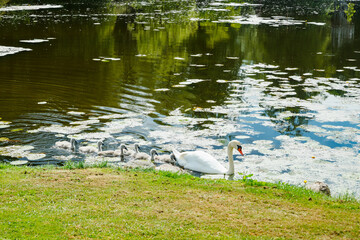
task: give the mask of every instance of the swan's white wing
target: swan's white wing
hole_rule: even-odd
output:
[[[181,153],[177,159],[180,165],[184,166],[183,167],[191,170],[200,172],[205,173],[225,173],[227,172],[226,168],[221,165],[214,157],[207,153],[202,151],[195,151],[193,152],[185,152]]]

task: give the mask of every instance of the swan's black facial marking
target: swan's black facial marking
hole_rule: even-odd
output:
[[[237,149],[242,156],[244,156],[243,152],[242,151],[242,146],[241,145],[237,145]]]

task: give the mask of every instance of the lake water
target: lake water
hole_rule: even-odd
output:
[[[93,4],[88,2],[67,4],[51,1],[24,6],[22,1],[13,1],[0,9],[0,153],[2,159],[11,157],[48,160],[73,158],[97,161],[95,156],[74,154],[53,147],[56,141],[67,140],[71,137],[82,140],[82,145],[95,145],[99,139],[106,138],[108,148],[116,147],[116,143],[122,142],[131,146],[138,141],[146,152],[155,147],[167,154],[173,146],[179,150],[202,149],[212,154],[227,167],[226,146],[229,140],[236,139],[242,142],[245,156],[235,155],[235,172],[254,174],[253,178],[272,182],[281,181],[301,186],[304,181],[326,181],[334,195],[349,193],[360,197],[360,44],[359,19],[355,18],[352,24],[338,24],[331,21],[331,17],[317,10],[325,8],[309,4],[302,8],[295,6],[254,4],[225,1],[163,1]]]

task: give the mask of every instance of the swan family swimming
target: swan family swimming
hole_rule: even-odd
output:
[[[184,169],[207,174],[219,174],[234,175],[235,171],[234,163],[233,150],[237,150],[243,157],[242,147],[240,142],[236,140],[230,141],[227,146],[228,168],[226,168],[211,155],[206,152],[197,150],[195,151],[178,152],[174,147],[170,155],[165,154],[159,155],[156,149],[151,149],[149,153],[140,152],[141,148],[136,142],[134,145],[134,150],[127,148],[124,144],[120,144],[119,149],[111,150],[103,150],[104,145],[104,140],[99,140],[97,143],[97,147],[91,146],[87,146],[79,147],[79,141],[70,138],[70,141],[60,141],[55,143],[55,148],[62,148],[71,151],[83,153],[93,153],[99,156],[120,157],[120,160],[125,163],[122,167],[129,168],[150,168],[158,170],[186,173]],[[330,195],[330,190],[327,184],[320,182],[316,182],[305,187],[311,190],[329,195]]]
[[[234,166],[233,149],[237,150],[243,156],[242,147],[239,141],[235,140],[230,141],[227,147],[227,154],[229,165],[228,169],[227,169],[211,155],[203,151],[190,151],[180,152],[173,148],[172,154],[168,155],[158,155],[156,149],[151,149],[149,153],[140,152],[141,148],[136,142],[134,145],[134,150],[126,148],[125,144],[120,144],[120,148],[113,150],[103,150],[105,143],[104,139],[97,141],[97,147],[93,146],[79,146],[80,144],[78,140],[71,138],[69,142],[65,141],[56,142],[55,147],[64,149],[84,154],[92,153],[104,157],[120,157],[121,162],[126,162],[125,166],[136,167],[143,165],[156,168],[155,162],[159,162],[165,164],[177,165],[185,169],[201,173],[214,174],[222,174],[233,175],[235,171]]]

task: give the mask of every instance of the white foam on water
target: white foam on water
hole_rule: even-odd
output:
[[[23,145],[25,146],[19,145],[9,145],[11,146],[0,147],[0,155],[12,157],[17,158],[21,158],[26,157],[27,154],[31,154],[30,153],[29,151],[34,149],[34,147],[30,145]]]
[[[0,8],[0,12],[19,11],[28,11],[33,10],[50,9],[59,8],[63,8],[63,6],[61,5],[54,5],[49,4],[45,5],[35,5],[29,6],[31,5],[16,6],[12,6],[4,7]]]
[[[19,40],[19,42],[26,43],[36,43],[49,42],[49,40],[47,39],[33,39],[29,40]]]
[[[79,133],[87,129],[89,127],[86,125],[81,125],[69,126],[65,126],[54,124],[53,125],[47,126],[43,126],[37,129],[27,131],[29,132],[28,133],[48,132],[54,133],[58,133],[67,135],[70,134],[74,134]]]
[[[32,49],[19,47],[12,47],[4,46],[0,46],[0,57],[12,54],[14,54],[25,51],[32,51]]]

